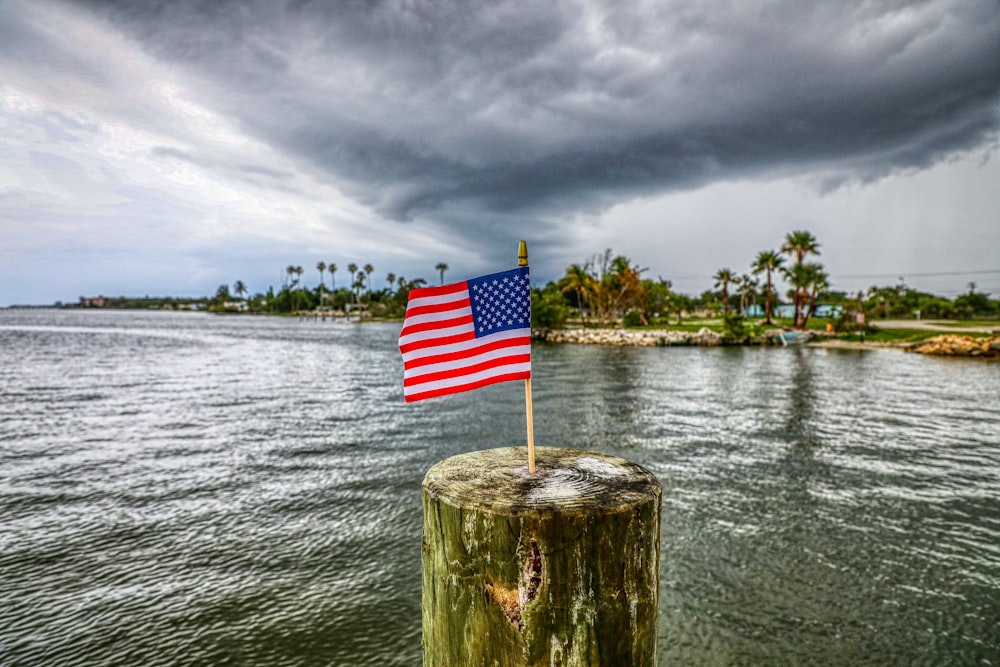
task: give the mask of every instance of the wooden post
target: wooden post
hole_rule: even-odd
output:
[[[640,667],[656,664],[661,485],[646,469],[617,457],[577,450],[537,447],[538,473],[529,474],[524,446],[463,453],[438,463],[429,470],[423,482],[423,642],[425,667],[487,666]]]

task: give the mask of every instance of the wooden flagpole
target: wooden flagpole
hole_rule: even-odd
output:
[[[531,381],[530,377],[525,379],[526,420],[527,430],[527,442],[528,448],[529,470],[531,474],[535,474],[535,453],[534,448],[533,415],[532,396]],[[518,255],[518,266],[528,266],[528,255],[526,241],[521,240],[519,244]]]

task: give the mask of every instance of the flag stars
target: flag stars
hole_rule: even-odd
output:
[[[530,282],[525,269],[517,269],[503,273],[470,280],[470,294],[477,335],[482,335],[527,327],[530,320]]]

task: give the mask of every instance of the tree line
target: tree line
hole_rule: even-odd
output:
[[[713,276],[713,287],[695,298],[674,291],[669,280],[642,278],[645,271],[623,255],[616,255],[609,249],[583,262],[570,265],[561,279],[533,293],[533,321],[541,328],[558,328],[574,317],[584,326],[607,326],[621,321],[626,326],[666,324],[675,319],[679,325],[685,316],[696,314],[721,315],[725,327],[740,330],[744,317],[759,314],[764,324],[773,325],[775,308],[786,303],[791,305],[791,327],[805,329],[818,304],[836,306],[839,316],[835,324],[839,329],[854,326],[854,316],[860,312],[869,317],[908,317],[953,318],[1000,317],[1000,302],[976,291],[974,282],[969,284],[969,292],[953,300],[914,290],[903,283],[888,287],[875,286],[854,295],[832,290],[829,276],[822,264],[814,259],[820,255],[820,244],[814,235],[804,229],[787,233],[778,249],[759,250],[744,274],[722,267]],[[783,300],[777,288],[779,278],[789,284]]]
[[[968,292],[952,300],[909,288],[901,278],[897,285],[875,286],[852,295],[831,289],[830,276],[818,260],[822,246],[810,231],[797,230],[787,233],[778,247],[759,251],[743,273],[722,267],[713,275],[711,288],[694,297],[675,291],[669,279],[644,277],[648,270],[609,249],[567,267],[561,279],[532,290],[533,325],[539,328],[558,328],[573,320],[585,326],[607,326],[618,323],[630,326],[682,324],[684,318],[695,315],[720,316],[725,326],[738,330],[743,319],[750,316],[766,325],[774,325],[778,306],[791,306],[790,326],[804,330],[819,304],[838,307],[837,327],[851,327],[858,312],[870,318],[910,317],[953,318],[1000,317],[1000,302],[977,290],[975,283],[970,283]],[[348,263],[343,274],[336,263],[319,261],[315,266],[318,281],[311,285],[302,266],[290,265],[284,269],[281,288],[251,295],[243,281],[221,286],[207,304],[209,310],[290,313],[316,310],[363,314],[378,318],[402,318],[411,290],[428,284],[423,278],[411,279],[389,272],[382,281],[375,278],[373,264]],[[448,265],[441,261],[434,268],[443,285]],[[786,292],[778,292],[779,280],[787,284]]]
[[[280,289],[269,286],[268,290],[251,295],[242,279],[235,281],[231,288],[226,284],[220,285],[207,305],[210,310],[221,312],[293,313],[307,311],[358,312],[381,318],[403,317],[410,290],[428,284],[424,278],[411,279],[388,272],[383,283],[373,282],[374,266],[369,263],[360,266],[353,262],[346,265],[346,279],[337,286],[337,275],[339,268],[336,263],[320,261],[315,266],[320,280],[313,286],[309,286],[303,277],[305,271],[301,265],[288,265],[284,270]],[[439,262],[434,268],[439,273],[441,284],[449,267],[445,262]],[[325,284],[328,273],[330,285]]]

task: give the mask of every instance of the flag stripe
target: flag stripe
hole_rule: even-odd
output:
[[[419,341],[407,345],[407,349],[402,350],[405,368],[417,360],[440,354],[445,355],[458,352],[473,351],[480,346],[489,345],[495,341],[512,339],[521,341],[525,341],[525,336],[523,332],[515,330],[495,333],[485,337],[476,338],[474,333],[470,331],[463,335],[451,336],[449,340],[442,338],[435,342]]]
[[[405,394],[405,402],[412,402],[480,388],[493,384],[502,382],[528,379],[531,375],[529,369],[480,379],[462,384],[448,384],[432,389],[424,389],[419,392]]]
[[[410,291],[408,299],[408,304],[423,298],[430,297],[438,297],[457,293],[467,289],[467,280],[442,286],[434,286],[417,288]]]
[[[438,363],[448,363],[514,347],[519,347],[530,351],[530,345],[524,341],[522,336],[500,339],[476,346],[463,345],[445,346],[440,346],[424,356],[412,355],[409,359],[405,359],[405,366],[407,374],[411,370]],[[449,350],[443,350],[443,348],[448,346]]]
[[[439,303],[428,303],[418,306],[408,305],[405,316],[407,322],[429,315],[456,310],[460,308],[466,309],[471,313],[471,301],[467,298]]]
[[[530,353],[515,355],[503,352],[499,354],[482,356],[478,362],[473,364],[466,363],[462,365],[448,364],[442,364],[429,368],[425,367],[421,372],[404,374],[404,388],[435,381],[473,374],[502,366],[530,362]]]
[[[439,338],[435,339],[418,339],[411,342],[400,345],[400,349],[404,356],[404,368],[406,364],[406,356],[421,352],[425,355],[431,355],[435,354],[437,349],[443,346],[467,344],[474,344],[476,341],[474,331],[468,328],[455,332],[447,333],[443,332]]]
[[[443,329],[457,327],[461,327],[467,325],[471,328],[473,321],[472,314],[470,310],[469,312],[456,317],[442,318],[408,324],[402,329],[400,336],[403,338],[410,337],[423,332],[434,332]]]

